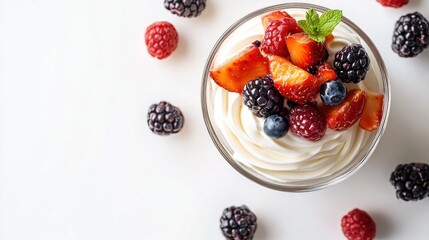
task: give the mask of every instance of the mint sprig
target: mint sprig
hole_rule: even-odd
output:
[[[325,37],[329,35],[333,31],[337,24],[341,21],[342,17],[342,10],[329,10],[321,14],[320,18],[318,14],[314,9],[309,9],[306,13],[306,20],[298,20],[298,24],[304,31],[304,32],[308,34],[310,38],[318,42],[325,42]]]

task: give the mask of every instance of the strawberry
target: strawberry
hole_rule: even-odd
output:
[[[319,106],[322,113],[323,113],[326,119],[329,128],[337,131],[341,131],[345,130],[349,128],[358,121],[362,114],[363,110],[366,100],[366,94],[363,90],[359,89],[353,89],[348,92],[345,100],[340,104],[336,106],[332,107],[324,106],[323,104]]]
[[[326,50],[325,46],[323,42],[321,43],[311,39],[305,32],[298,33],[292,34],[286,37],[286,42],[287,48],[289,52],[291,60],[295,65],[303,69],[307,69],[311,66],[319,64],[323,60],[326,55]]]
[[[306,71],[292,64],[288,59],[281,57],[273,55],[268,55],[267,57],[269,61],[269,67],[275,86],[282,95],[289,100],[301,104],[303,104],[312,100],[319,91],[320,85],[319,80],[315,77]]]
[[[315,75],[321,82],[321,83],[326,82],[330,80],[335,80],[337,77],[337,75],[331,66],[327,63],[323,63],[317,67],[317,71]]]
[[[251,45],[240,52],[219,66],[214,69],[210,71],[210,75],[213,80],[220,86],[229,91],[234,92],[241,93],[245,84],[249,81],[260,77],[264,77],[269,73],[269,68],[267,58],[263,57],[258,47]]]
[[[379,126],[381,122],[383,112],[383,108],[384,96],[383,94],[371,92],[367,92],[367,98],[363,111],[359,124],[359,126],[363,129],[368,131],[372,131],[376,130]]]
[[[271,12],[262,16],[261,19],[264,31],[266,29],[272,20],[279,20],[285,17],[292,18],[286,11],[274,11],[272,12]]]

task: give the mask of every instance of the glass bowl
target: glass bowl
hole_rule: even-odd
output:
[[[318,142],[314,143],[287,133],[285,142],[270,139],[257,131],[250,134],[246,131],[252,128],[261,131],[261,124],[248,119],[252,118],[248,109],[240,110],[243,106],[238,93],[229,93],[217,86],[210,76],[210,70],[256,40],[261,40],[263,36],[263,30],[260,17],[272,11],[285,10],[297,19],[303,19],[307,10],[311,8],[315,10],[320,14],[330,9],[317,5],[302,3],[287,3],[272,6],[257,10],[241,18],[225,31],[214,46],[207,60],[202,77],[201,100],[203,117],[209,134],[218,150],[228,163],[244,176],[257,183],[276,190],[291,192],[301,192],[318,190],[339,183],[352,175],[370,158],[385,130],[390,107],[390,88],[384,63],[380,54],[371,40],[359,27],[343,16],[342,20],[334,31],[334,41],[327,47],[330,52],[330,57],[327,61],[332,61],[333,54],[344,46],[353,42],[359,42],[366,50],[371,60],[370,67],[366,79],[362,81],[360,87],[370,91],[384,94],[383,110],[382,119],[379,127],[371,133],[359,128],[358,123],[348,130],[341,133],[328,129],[325,136]]]

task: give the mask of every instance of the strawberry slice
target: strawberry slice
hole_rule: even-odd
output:
[[[337,74],[336,73],[331,66],[327,63],[323,63],[317,67],[317,71],[315,75],[321,82],[321,83],[326,82],[330,80],[334,80],[337,78]]]
[[[317,93],[319,92],[320,84],[318,79],[306,71],[294,65],[288,60],[285,58],[274,55],[267,55],[269,62],[269,68],[273,78],[274,84],[278,91],[286,98],[291,101],[296,103],[303,104],[312,100],[313,100]]]
[[[271,12],[262,16],[261,19],[264,31],[266,29],[272,20],[279,20],[285,17],[292,18],[286,11],[274,11],[272,12]]]
[[[366,100],[366,94],[363,90],[359,89],[353,89],[348,92],[346,99],[338,106],[331,107],[320,105],[320,109],[326,119],[329,128],[338,131],[342,131],[347,129],[351,127],[355,123],[359,120],[362,114]]]
[[[383,108],[384,96],[383,94],[371,92],[367,92],[367,98],[363,111],[359,124],[359,126],[363,129],[368,131],[372,131],[376,130],[379,126],[381,122],[383,112]]]
[[[261,77],[265,77],[269,72],[269,68],[267,58],[263,57],[258,47],[251,45],[240,52],[219,66],[214,69],[210,71],[210,75],[213,80],[220,86],[229,91],[234,92],[241,93],[245,84],[249,81]]]
[[[324,43],[320,43],[313,40],[309,38],[308,34],[302,32],[299,33],[295,33],[290,35],[286,37],[286,42],[287,48],[289,52],[291,60],[295,65],[301,68],[306,70],[310,67],[318,64],[323,61],[325,57],[327,52]]]

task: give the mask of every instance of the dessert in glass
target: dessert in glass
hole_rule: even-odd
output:
[[[390,88],[382,57],[369,37],[358,27],[345,17],[340,18],[331,32],[322,31],[324,26],[318,28],[325,35],[320,38],[316,33],[312,35],[310,21],[317,14],[317,23],[323,24],[330,21],[326,16],[331,17],[338,13],[321,6],[303,3],[287,3],[260,9],[245,16],[232,25],[219,39],[210,53],[203,74],[201,93],[202,112],[209,133],[216,147],[229,164],[246,177],[264,186],[282,191],[297,192],[318,190],[342,181],[354,173],[370,158],[385,130],[390,106]]]

